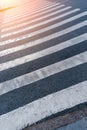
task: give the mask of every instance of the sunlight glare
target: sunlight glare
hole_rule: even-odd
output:
[[[0,8],[8,8],[9,7],[18,5],[19,1],[17,0],[0,0]]]

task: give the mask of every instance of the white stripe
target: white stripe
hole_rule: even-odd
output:
[[[29,8],[28,12],[26,12],[22,14],[22,17],[20,13],[19,15],[15,15],[15,16],[13,16],[6,19],[6,21],[4,21],[4,23],[10,22],[13,21],[16,17],[22,18],[26,16],[29,16],[29,15],[34,15],[35,13],[39,13],[41,11],[45,10],[45,9],[48,9],[60,4],[60,3],[46,2],[47,1],[43,2],[43,4],[39,5],[40,7],[39,7],[36,5],[35,8],[32,7],[32,5],[30,5],[30,9],[28,4],[28,8]],[[23,8],[21,7],[17,8],[21,10],[21,8],[22,8],[22,11],[24,9],[25,12],[25,8],[24,7]],[[34,9],[34,11],[33,10]],[[29,11],[30,11],[30,12]],[[30,13],[30,14],[29,13]]]
[[[48,12],[46,13],[48,13],[53,10],[55,10],[55,8],[52,9],[41,13],[42,15],[42,16],[37,18],[33,20],[30,20],[29,19],[29,17],[26,18],[27,19],[30,21],[25,22],[26,23],[21,23],[15,26],[14,24],[14,26],[10,26],[9,28],[2,29],[2,32],[8,31],[12,29],[14,29],[18,27],[25,26],[23,25],[31,24],[33,22],[37,22],[37,21],[48,17],[53,15],[67,10],[71,8],[70,6],[68,7],[67,7],[63,9],[59,10],[49,14],[46,14],[44,17],[44,13]],[[59,5],[61,6],[57,6],[57,9],[63,7],[65,5]],[[34,16],[31,16],[30,18],[34,18]],[[23,19],[20,19],[20,21],[23,21]],[[79,8],[79,10],[80,10],[80,9]],[[37,16],[38,16],[38,15],[37,14]],[[24,20],[25,20],[25,19],[24,18]]]
[[[87,20],[85,20],[85,21],[75,25],[63,30],[58,32],[51,35],[49,35],[46,37],[42,38],[38,40],[36,40],[36,42],[39,41],[43,42],[41,41],[45,42],[44,41],[48,41],[49,39],[53,39],[55,34],[55,37],[58,37],[68,33],[75,30],[85,26],[86,24],[87,26]],[[44,31],[52,29],[58,26],[58,22],[57,24],[55,24],[51,26],[44,29],[42,29],[40,30],[33,33],[24,35],[20,37],[14,39],[10,39],[6,41],[1,42],[0,45],[0,46],[5,45],[10,43],[15,42],[28,38],[32,36],[35,36],[37,33],[38,32],[39,35],[41,32],[46,32]],[[47,40],[45,40],[45,39],[46,39]],[[31,42],[30,41],[30,43],[31,43]]]
[[[16,22],[22,21],[28,19],[30,21],[26,22],[25,21],[26,24],[25,25],[30,23],[31,20],[30,19],[35,17],[38,16],[39,18],[39,14],[40,16],[41,14],[43,19],[44,17],[43,16],[45,13],[49,13],[51,11],[55,11],[55,9],[58,9],[65,6],[66,5],[61,4],[63,5],[60,5],[50,9],[43,12],[41,12],[38,14],[32,15],[23,19],[18,19],[20,20]],[[15,28],[20,27],[20,24],[22,27],[22,24],[25,24],[23,23],[21,23],[15,26],[14,24],[13,28],[14,28],[17,27]],[[6,28],[2,30],[2,32],[5,31],[10,28],[11,30],[12,27],[11,26],[8,28]],[[47,16],[48,16],[48,15],[47,14]],[[38,19],[38,18],[37,17],[37,19]],[[35,20],[36,20],[36,19],[35,18]]]
[[[72,7],[67,7],[69,8],[65,8],[61,10],[56,11],[48,15],[44,16],[41,18],[40,18],[33,20],[30,21],[30,24],[33,23],[34,20],[34,22],[39,20],[42,19],[43,19],[43,21],[38,23],[34,25],[32,25],[28,27],[14,31],[9,33],[4,33],[6,34],[1,35],[1,38],[9,36],[15,34],[22,32],[27,30],[32,29],[36,27],[38,27],[44,24],[46,24],[50,22],[54,21],[63,17],[76,12],[80,10],[81,9],[78,9],[72,10],[66,13],[64,13],[61,15],[62,14],[58,15],[58,12],[59,13],[63,11],[71,8]],[[48,20],[44,21],[44,18],[48,18]],[[48,17],[50,16],[54,16],[53,17],[49,19]],[[55,18],[54,15],[55,15],[57,14],[57,16]],[[87,13],[87,11],[86,13],[85,16]],[[61,23],[60,21],[59,23]]]
[[[77,44],[77,43],[87,40],[87,33],[81,35],[79,36],[71,39],[65,42],[63,42],[62,43],[49,48],[49,49],[45,49],[45,51],[43,51],[42,53],[45,52],[45,55],[44,56],[47,55],[47,52],[51,52],[49,54],[56,52],[57,51],[65,48],[70,46],[69,46]],[[14,48],[6,49],[6,50],[0,51],[0,57],[7,55],[15,52],[29,48],[29,47],[33,47],[34,45],[37,45],[41,43],[34,44],[32,43],[32,44],[27,43],[27,44],[24,45],[21,45],[19,47],[13,47]],[[31,57],[34,57],[32,55],[29,55],[29,57],[27,55],[26,58],[24,57],[23,58],[25,60],[25,59],[31,59],[29,58],[31,56]],[[52,52],[51,51],[49,51],[52,48]],[[35,54],[35,57],[36,57],[37,53]],[[24,61],[21,59],[21,61]],[[22,62],[23,64],[24,62]],[[47,52],[46,51],[47,50]],[[73,44],[72,44],[73,43]],[[40,56],[40,55],[39,55]],[[32,59],[33,60],[33,59]],[[15,62],[15,61],[14,61]],[[16,62],[17,63],[17,62]],[[20,62],[21,63],[21,62]]]
[[[57,27],[72,21],[82,17],[86,15],[87,15],[87,11],[85,12],[84,12],[72,17],[60,22],[57,24]],[[29,30],[29,29],[33,27],[26,27],[26,28],[18,30],[18,31],[11,32],[3,35],[2,34],[1,38],[5,37],[19,33],[25,31]],[[40,25],[47,24],[49,22],[51,22],[60,18],[61,16],[62,15],[58,16],[54,18],[48,20],[40,23],[34,26],[35,27],[42,26]],[[70,14],[74,12],[79,11],[77,10],[73,11],[71,11],[67,14],[71,13]],[[47,28],[46,27],[46,29],[47,29]]]
[[[19,19],[15,21],[13,20],[14,21],[10,21],[10,23],[2,24],[2,32],[6,31],[7,30],[11,29],[11,26],[9,29],[8,26],[9,24],[10,26],[14,23],[12,22],[15,22],[15,24],[19,22],[20,22],[21,25],[23,23],[24,19],[29,20],[29,17],[34,18],[35,16],[39,16],[41,13],[42,15],[46,12],[47,12],[53,8],[48,8],[50,9],[48,10],[43,11],[45,12],[40,11],[39,13],[33,13],[35,14],[27,13],[29,14],[25,17],[27,18],[24,18],[25,16],[22,18],[21,16],[21,20],[18,16]],[[15,25],[12,27],[17,27]],[[59,3],[58,5],[60,5]],[[56,7],[52,7],[54,8]],[[56,6],[56,5],[55,4],[55,6]],[[20,13],[20,15],[21,15],[21,14]],[[7,18],[6,17],[6,19],[7,19]],[[22,22],[22,23],[21,23],[21,22]]]
[[[14,67],[18,65],[24,64],[24,63],[32,61],[45,56],[48,55],[49,55],[63,49],[68,47],[79,43],[85,40],[87,40],[87,33],[85,34],[84,34],[80,36],[74,38],[65,42],[59,44],[52,47],[50,47],[46,49],[39,51],[33,54],[27,55],[17,59],[10,61],[9,61],[5,63],[1,63],[0,66],[0,71],[2,71],[6,69],[8,69]]]
[[[76,66],[87,62],[87,52],[82,52],[84,53],[81,53],[77,55],[67,59],[53,64],[37,70],[32,72],[18,77],[8,81],[6,81],[0,84],[0,95],[1,95],[17,88],[20,88],[21,87],[35,82],[50,76],[65,70],[68,69],[69,69]]]
[[[10,11],[8,12],[6,12],[4,21],[2,22],[5,24],[9,22],[12,22],[16,19],[17,20],[24,17],[29,16],[31,14],[41,10],[42,9],[52,5],[53,4],[48,2],[46,3],[45,1],[44,3],[38,6],[36,5],[34,9],[34,6],[30,5],[27,5],[29,6],[26,8],[22,7],[24,8],[20,7],[17,9],[17,8],[12,10],[10,10],[14,12],[14,10],[17,14],[14,14],[14,17],[11,13],[11,16],[9,16]],[[18,10],[20,10],[20,12],[16,12]],[[28,10],[27,8],[28,8],[30,9]],[[30,6],[30,8],[28,7]],[[7,21],[7,22],[6,23],[6,21]]]
[[[15,29],[16,27],[16,30],[18,26],[19,27],[29,24],[33,24],[32,23],[42,19],[46,18],[50,16],[52,16],[63,11],[70,9],[71,8],[67,8],[63,9],[59,11],[59,10],[51,13],[48,15],[48,14],[39,18],[32,20],[30,20],[27,22],[19,24],[16,26],[12,26],[8,28],[10,30],[11,29]],[[56,10],[54,9],[58,9],[65,6],[63,5],[59,5],[61,6],[57,6],[57,7],[52,9],[51,11]],[[8,31],[6,30],[8,29],[5,30],[4,28],[4,31]],[[50,10],[48,11],[50,12]],[[43,13],[43,15],[44,15],[44,14]],[[29,18],[28,17],[28,19],[29,19]],[[48,21],[48,20],[47,19],[47,21]],[[29,27],[28,26],[28,28],[29,28]],[[3,30],[2,31],[3,33]],[[6,35],[6,34],[5,33],[5,35]]]
[[[21,4],[19,6],[17,6],[10,11],[9,9],[6,13],[8,14],[8,13],[10,13],[11,11],[20,10],[21,11],[22,9],[23,17],[25,14],[28,14],[28,12],[30,11],[31,12],[34,11],[35,12],[35,9],[36,11],[39,11],[39,9],[42,9],[43,7],[51,6],[53,4],[56,4],[52,2],[49,2],[49,1],[42,1],[42,3],[41,3],[41,0],[37,1],[34,5],[33,3],[30,3],[26,7],[24,4],[22,7]],[[21,16],[17,14],[17,15],[10,17],[8,16],[8,19],[7,20],[10,20],[11,18],[13,19],[19,16],[20,18]],[[37,3],[39,3],[38,5]],[[28,10],[28,8],[30,9]],[[21,12],[18,12],[21,13]],[[27,12],[27,11],[29,11]],[[34,8],[35,7],[35,8]],[[37,9],[38,9],[38,10]],[[16,13],[17,13],[17,12]]]
[[[50,6],[51,4],[44,2],[41,6],[41,3],[38,7],[37,5],[35,9],[34,6],[30,5],[28,5],[27,9],[26,7],[20,7],[20,5],[17,9],[17,7],[10,10],[6,12],[4,22],[3,20],[3,24],[5,24],[5,25],[9,23],[14,21],[16,19],[17,20],[21,18],[25,17],[33,12],[34,14],[35,11],[39,11],[39,10],[44,8]],[[11,13],[11,12],[15,14],[13,16]],[[30,6],[30,8],[28,7]],[[23,17],[22,15],[23,13]],[[28,9],[29,8],[29,11]],[[18,10],[19,10],[19,11],[18,12]],[[9,16],[9,14],[10,14],[10,15]]]
[[[35,11],[36,12],[33,12],[29,14],[29,13],[22,15],[22,17],[20,16],[21,17],[17,16],[19,18],[23,18],[25,16],[35,15],[37,12],[37,14],[41,12],[41,11],[45,11],[46,10],[54,7],[58,5],[60,5],[60,3],[51,3],[51,6],[48,2],[47,6],[45,3],[45,6],[41,6],[44,7],[40,9]],[[11,22],[11,20],[6,21],[2,22],[4,23],[3,26],[4,28],[4,24],[5,24],[9,22]],[[13,18],[13,20],[14,20],[14,19]]]
[[[53,7],[55,7],[61,3],[53,4],[55,3],[43,2],[45,3],[38,5],[40,6],[39,8],[36,4],[35,8],[33,7],[31,6],[33,5],[30,5],[30,9],[27,11],[26,12],[27,8],[25,9],[24,7],[25,11],[24,9],[25,12],[24,11],[21,17],[19,14],[8,18],[6,20],[9,22],[13,21],[13,19],[14,21],[16,17],[17,19],[20,18],[24,17],[28,15],[28,16],[31,15],[32,15],[39,12],[36,12],[42,10],[43,12],[45,9],[46,7],[48,9],[49,6],[49,9]],[[20,7],[21,8],[23,9],[24,8]],[[29,4],[28,7],[29,9]],[[17,9],[16,8],[16,10],[17,10]],[[20,9],[20,10],[21,10],[22,9]],[[43,10],[43,9],[44,9],[44,10]]]
[[[45,97],[41,98],[26,105],[10,112],[1,116],[0,117],[0,129],[3,130],[19,130],[27,126],[27,125],[31,125],[36,122],[49,116],[65,110],[73,107],[80,104],[87,102],[87,81],[85,81],[78,84],[65,89],[49,95]]]

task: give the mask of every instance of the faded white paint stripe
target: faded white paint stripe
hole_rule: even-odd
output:
[[[87,11],[84,12],[69,18],[62,21],[57,24],[57,27],[72,21],[87,15]],[[2,34],[1,38],[5,37],[16,34],[20,33],[24,31],[26,31],[32,28],[33,27],[26,27],[26,28],[18,30],[18,31],[11,32],[3,35]],[[46,21],[40,23],[36,25],[34,25],[34,27],[38,27],[44,24],[46,24],[55,20],[59,19],[61,16],[62,15],[55,17]],[[79,10],[74,10],[76,11],[71,11],[65,15],[68,15],[78,11]],[[46,27],[46,29],[47,29],[47,28]]]
[[[62,17],[63,17],[76,12],[80,10],[78,8],[77,10],[73,10],[69,12],[62,15],[57,16],[53,18],[47,20],[40,23],[36,24],[35,25],[24,28],[18,30],[8,33],[7,33],[3,35],[1,35],[1,39],[2,38],[12,35],[20,33],[24,31],[26,31],[36,27],[39,27],[40,26],[48,23],[56,20],[61,18]],[[77,15],[65,20],[58,23],[58,26],[60,26],[67,23],[77,19],[83,16],[87,15],[87,11],[82,13]],[[56,11],[55,14],[57,13]]]
[[[60,3],[49,3],[49,2],[48,3],[45,3],[45,6],[42,6],[43,7],[31,13],[27,13],[27,14],[22,15],[23,17],[20,17],[18,16],[20,18],[23,18],[25,16],[35,15],[37,13],[37,14],[40,13],[41,11],[44,11],[51,8],[54,7],[60,4]],[[13,21],[9,19],[9,20],[6,21],[3,21],[4,24],[8,23],[9,22]],[[14,19],[13,19],[14,20]],[[3,26],[4,26],[4,25]]]
[[[50,76],[65,70],[68,69],[69,69],[76,66],[87,62],[87,52],[82,52],[84,53],[81,53],[77,55],[62,61],[58,62],[42,68],[27,74],[17,77],[8,81],[6,81],[0,84],[0,95],[1,95],[17,88],[20,88],[21,87],[35,82]]]
[[[17,109],[10,112],[1,116],[0,117],[0,129],[3,130],[19,130],[27,126],[27,125],[31,125],[36,122],[40,120],[50,116],[50,115],[55,114],[57,113],[73,107],[80,104],[87,102],[87,81],[85,81],[80,83],[65,89],[54,93],[47,96],[39,99],[35,101]],[[60,105],[61,104],[63,105]]]
[[[25,14],[26,12],[27,14],[26,9],[28,10],[30,4],[30,10],[28,11],[31,11],[31,9],[34,9],[34,12],[37,8],[38,10],[38,6],[39,8],[42,7],[47,7],[47,5],[50,6],[53,4],[55,4],[55,2],[49,1],[44,0],[46,1],[44,1],[38,0],[36,1],[27,3],[27,5],[23,4],[25,5],[21,5],[21,2],[20,5],[16,6],[14,6],[16,7],[11,10],[12,11],[21,9],[19,10],[24,9],[26,10],[22,10],[22,14],[24,12]],[[10,13],[10,10],[7,10],[7,13]],[[17,16],[12,16],[12,18],[15,18]],[[10,17],[7,18],[10,19]],[[35,6],[36,8],[34,8]],[[58,1],[58,3],[59,3],[59,2]],[[20,13],[21,13],[21,12],[20,11]],[[18,15],[18,14],[17,13],[17,15]]]
[[[71,46],[79,43],[83,41],[87,40],[87,33],[86,33],[82,35],[69,40],[65,42],[63,42],[59,44],[48,48],[37,52],[29,55],[24,56],[20,58],[18,58],[14,60],[3,63],[0,64],[0,71],[4,71],[3,70],[11,68],[25,63],[28,62],[32,61],[37,59],[51,54],[61,50],[63,49]]]
[[[51,7],[50,6],[49,4],[45,3],[47,5],[43,6],[42,6],[38,9],[41,10],[42,10],[42,11],[41,11],[37,13],[37,10],[31,13],[32,12],[27,12],[26,14],[19,17],[18,15],[17,19],[16,17],[17,21],[23,21],[24,16],[26,18],[24,19],[29,19],[29,17],[33,18],[33,17],[37,16],[46,12],[48,12],[53,9],[57,8],[60,4],[55,4],[55,5]],[[44,9],[44,11],[42,9],[41,7],[46,8],[47,8],[48,9]],[[11,22],[16,19],[12,19],[12,20],[8,22]],[[48,8],[46,7],[50,7],[51,8]],[[16,14],[16,16],[17,16],[17,15]]]
[[[57,14],[65,10],[71,9],[70,8],[65,8],[66,9],[58,10],[58,11],[53,12],[48,15],[48,14],[44,16],[41,17],[33,20],[30,20],[28,22],[25,22],[25,23],[19,24],[17,26],[12,26],[11,29],[13,28],[14,29],[16,27],[16,29],[21,26],[23,27],[24,25],[31,24],[34,22],[38,21],[38,20],[44,19],[44,18],[48,18],[49,16],[52,16],[56,14]],[[19,32],[19,30],[18,31],[17,30],[13,32],[11,31],[10,33],[7,33],[7,34],[5,33],[4,35],[2,35],[4,37],[4,36],[8,36],[12,34],[15,34]],[[61,5],[56,8],[58,9],[65,6],[64,5]],[[30,29],[30,26],[25,28],[25,29],[27,29],[27,30]],[[45,22],[47,23],[45,20],[44,22],[41,22],[41,24]],[[53,18],[50,19],[50,21],[53,20]],[[37,27],[39,24],[36,24]],[[23,29],[20,30],[21,32]],[[53,10],[55,10],[54,8]],[[47,21],[49,21],[48,19]],[[29,28],[27,29],[27,28]],[[43,14],[44,15],[44,14]],[[58,16],[57,17],[58,17]],[[29,19],[29,18],[28,19]],[[39,22],[40,23],[40,22]]]
[[[41,3],[41,1],[38,1],[39,5],[34,5],[30,4],[30,9],[29,6],[29,4],[27,8],[25,7],[21,7],[21,6],[17,8],[16,6],[16,11],[18,8],[18,10],[22,10],[22,12],[18,13],[20,14],[16,14],[13,16],[8,16],[9,11],[7,12],[7,16],[6,20],[7,22],[4,21],[3,23],[5,24],[9,22],[11,22],[15,19],[17,19],[19,18],[17,17],[22,18],[26,16],[33,15],[36,13],[38,13],[44,10],[52,8],[53,7],[60,4],[60,3],[49,2],[47,1],[48,2],[45,1]],[[15,9],[13,10],[11,11],[15,11]],[[22,16],[20,15],[23,14]],[[29,9],[28,11],[28,7]],[[39,4],[39,2],[40,2],[40,3]],[[35,7],[35,8],[34,9],[34,7]],[[45,9],[45,8],[46,8],[47,9]],[[24,9],[25,10],[23,10],[23,9]]]
[[[22,7],[18,9],[10,10],[16,13],[14,15],[13,17],[10,13],[10,12],[7,12],[5,15],[3,23],[5,25],[2,27],[6,27],[8,25],[6,24],[11,24],[12,22],[16,22],[17,21],[24,18],[29,17],[30,17],[30,13],[32,16],[32,13],[36,14],[34,12],[47,7],[53,4],[51,3],[52,4],[47,3],[49,4],[45,3],[42,5],[36,6],[34,9],[34,5],[32,9],[32,7],[30,9],[28,6],[29,10],[26,8],[22,8]],[[15,12],[18,10],[20,10],[20,12]],[[33,5],[29,5],[31,6]],[[24,11],[23,12],[23,10],[24,10]],[[10,17],[9,15],[10,14]],[[22,14],[23,14],[23,15],[22,16]],[[5,22],[6,21],[8,22]],[[15,21],[15,20],[16,20],[16,21]]]
[[[20,64],[25,63],[25,60],[28,59],[29,59],[30,62],[30,59],[35,60],[31,57],[33,57],[33,55],[35,55],[35,58],[40,58],[37,56],[39,56],[41,57],[43,53],[43,56],[50,54],[51,54],[60,50],[68,47],[79,43],[84,41],[87,40],[87,33],[86,33],[84,34],[83,34],[79,36],[66,41],[52,47],[50,47],[47,49],[43,50],[41,56],[40,55],[40,52],[34,53],[36,54],[32,54],[28,56],[26,56],[22,58],[19,59],[21,60]],[[30,47],[34,47],[32,46],[40,44],[42,43],[32,44],[34,43],[30,44],[28,42],[27,44],[19,46],[20,47],[14,47],[6,50],[0,51],[0,57],[10,54],[11,54],[18,51],[26,49]],[[15,61],[11,64],[14,64],[16,62],[17,64],[17,61],[13,60]],[[39,53],[39,55],[38,54]]]
[[[49,18],[47,17],[52,16],[64,11],[66,11],[70,9],[71,9],[70,5],[69,7],[66,7],[57,11],[53,12],[49,14],[44,15],[44,14],[43,12],[42,16],[32,20],[30,20],[24,23],[21,23],[16,26],[11,26],[7,29],[8,28],[4,29],[4,33],[6,31],[8,31],[12,29],[16,29],[14,28],[18,29],[16,28],[21,27],[28,24],[31,24],[34,22],[38,22],[39,20],[44,20],[44,18]],[[58,6],[58,8],[65,6],[63,4],[62,6]],[[28,27],[33,27],[33,26],[33,25],[32,25],[30,26]],[[39,24],[34,25],[34,26],[37,26]],[[78,12],[80,9],[77,9]],[[29,19],[29,17],[26,18]],[[41,23],[43,23],[42,21]],[[22,18],[22,20],[23,20],[23,19]],[[48,21],[48,20],[47,19],[47,21]],[[40,23],[41,22],[39,22],[39,23]],[[3,30],[2,31],[3,33]]]
[[[7,26],[7,24],[11,24],[13,22],[19,21],[17,20],[22,19],[25,17],[30,15],[28,14],[32,14],[32,11],[34,13],[36,11],[46,7],[50,6],[49,2],[48,4],[44,3],[44,4],[40,6],[40,4],[37,8],[37,5],[35,9],[34,7],[32,8],[33,7],[29,8],[29,10],[26,8],[22,8],[22,7],[17,9],[17,8],[13,10],[10,10],[14,12],[15,12],[13,16],[10,12],[11,11],[7,12],[6,12],[3,23],[5,25],[3,27]],[[21,12],[16,11],[18,10]],[[32,6],[31,4],[30,6]],[[15,19],[16,21],[14,21]],[[9,14],[10,14],[10,15],[9,16]],[[22,16],[22,14],[23,14],[23,15]]]
[[[29,2],[28,5],[29,3],[29,5],[26,6],[25,5],[21,6],[21,5],[18,7],[15,8],[18,9],[22,10],[20,9],[22,8],[23,9],[29,8],[29,9],[28,12],[24,12],[23,13],[22,17],[21,14],[16,14],[18,15],[8,17],[6,20],[7,21],[4,21],[4,23],[7,22],[9,22],[13,20],[17,17],[22,18],[24,16],[29,15],[30,12],[29,11],[31,11],[32,10],[31,14],[35,12],[35,10],[38,11],[41,9],[45,8],[49,6],[53,6],[51,5],[56,4],[50,1],[49,2],[47,1],[43,1],[40,7],[41,8],[38,8],[37,3],[38,1],[38,3],[42,1],[40,0],[38,0],[35,4]],[[33,4],[33,6],[35,6],[37,7],[33,10],[32,5]],[[11,10],[14,11],[15,9]],[[59,4],[58,2],[57,4]],[[30,9],[29,6],[30,5]],[[26,11],[25,9],[24,11]],[[8,10],[8,12],[9,12],[9,11]]]
[[[53,39],[54,37],[58,37],[68,33],[75,30],[85,26],[87,25],[87,20],[86,20],[82,22],[72,26],[68,28],[53,34],[46,36],[48,37],[44,37],[40,39],[39,39],[41,42],[44,41],[42,42],[47,41],[50,39]],[[58,26],[58,22],[57,24],[55,24],[51,26],[44,29],[38,30],[40,31],[32,32],[34,33],[24,35],[20,37],[14,39],[10,39],[6,41],[1,42],[0,45],[0,46],[5,45],[10,43],[15,42],[28,38],[32,36],[36,36],[34,35],[39,34],[42,32],[46,32],[44,31],[52,29]],[[37,39],[36,41],[38,41]],[[46,39],[46,40],[45,41],[45,39]]]

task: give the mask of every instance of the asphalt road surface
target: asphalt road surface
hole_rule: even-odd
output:
[[[12,8],[8,8],[0,12],[0,74],[0,130],[19,130],[25,127],[52,115],[86,102],[87,102],[87,0],[52,0],[27,0],[25,1],[21,0],[20,4],[17,5]]]
[[[55,129],[58,130],[77,130],[75,129],[80,130],[87,130],[87,118],[85,118],[77,122],[66,126],[61,128]]]

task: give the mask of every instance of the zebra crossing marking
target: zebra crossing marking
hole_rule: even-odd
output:
[[[3,35],[1,35],[1,39],[2,38],[15,34],[19,33],[23,31],[24,31],[35,28],[36,27],[43,25],[48,23],[59,19],[63,17],[71,14],[79,11],[81,9],[75,9],[77,10],[72,10],[66,13],[65,13],[62,15],[57,16],[45,21],[43,21],[34,25],[32,25],[23,29],[18,30],[18,31],[7,33]],[[57,14],[60,12],[64,11],[65,10],[59,10],[60,11],[55,11],[55,13],[51,15]],[[64,9],[66,10],[71,8],[69,7],[67,8]],[[47,17],[52,16],[50,15],[48,15]],[[31,24],[33,21],[30,21]],[[37,19],[36,21],[38,21]],[[35,21],[34,20],[34,22],[35,22]],[[62,21],[61,20],[61,22],[62,22]]]
[[[47,8],[47,9],[50,8],[50,5],[52,8],[53,6],[59,5],[60,3],[55,3],[55,4],[53,2],[50,2],[50,4],[49,4],[49,2],[47,2],[45,1],[43,4],[42,3],[40,7],[38,7],[35,10],[32,10],[34,8],[30,7],[31,10],[33,11],[29,12],[28,11],[24,13],[23,13],[23,15],[22,15],[24,17],[30,14],[29,13],[33,14],[33,13],[40,12],[40,10],[43,11],[44,8]],[[20,13],[20,15],[15,15],[15,16],[13,16],[6,18],[6,21],[3,22],[4,24],[9,22],[15,20],[16,17],[22,18]],[[34,12],[32,13],[32,12]],[[36,6],[36,5],[35,5]],[[17,8],[17,7],[16,7]],[[24,8],[25,9],[25,8]]]
[[[76,66],[87,62],[87,52],[84,52],[82,53],[67,59],[53,64],[40,69],[35,71],[28,74],[23,75],[8,81],[6,81],[0,84],[0,95],[1,95],[8,92],[18,88],[21,87],[26,86],[24,85],[30,84],[37,81],[50,76],[60,72],[64,70],[66,70],[70,68],[72,68]]]
[[[40,120],[53,114],[55,114],[62,111],[73,107],[77,105],[82,103],[87,102],[87,81],[85,81],[80,83],[63,90],[59,91],[55,93],[53,93],[44,97],[40,99],[30,103],[24,106],[10,112],[1,116],[0,117],[0,128],[2,128],[2,130],[5,130],[6,127],[6,130],[18,130],[24,128],[24,126],[31,125],[34,123],[35,123]],[[10,124],[10,125],[7,124],[11,123]],[[61,104],[63,105],[60,105]]]
[[[56,8],[52,8],[52,9],[44,11],[45,12],[40,12],[39,14],[37,13],[34,15],[28,17],[27,16],[25,20],[29,20],[29,18],[29,17],[34,19],[35,17],[39,17],[39,18],[35,19],[35,22],[36,21],[41,19],[41,17],[40,17],[38,16],[40,15],[44,15],[45,13],[49,13],[51,11],[56,9]],[[12,29],[14,29],[21,26],[26,25],[28,23],[29,23],[29,21],[24,23],[20,23],[20,26],[19,23],[16,27],[15,24],[12,28],[11,24],[9,28],[2,29],[2,32],[8,31]],[[56,7],[58,8],[57,9],[63,7],[65,5],[60,5]],[[17,21],[19,22],[23,22],[23,19],[21,19],[19,20]],[[48,17],[46,15],[44,16],[42,16],[42,18],[43,18]],[[55,14],[55,13],[54,12],[54,14]],[[32,22],[32,21],[31,20],[31,22]]]
[[[84,20],[78,19],[87,16],[87,11],[83,12],[78,8],[72,10],[73,6],[68,6],[58,3],[50,2],[44,1],[42,0],[42,5],[39,9],[31,10],[34,12],[27,12],[23,14],[23,17],[17,17],[12,18],[12,20],[10,16],[8,21],[4,21],[3,25],[2,36],[0,43],[0,75],[0,130],[19,130],[23,128],[49,116],[65,110],[85,102],[87,102],[87,61],[87,47],[85,47],[87,39],[87,34],[85,30],[81,32],[79,30],[86,28],[87,24],[87,20],[82,19]],[[23,28],[23,24],[24,25],[28,26],[28,22],[23,23],[25,18],[26,20],[28,16],[35,14],[32,18],[38,22],[40,18],[42,21],[45,17],[49,18],[48,14],[49,10],[53,12],[49,15],[53,17],[38,24],[35,24],[28,28],[23,29],[19,29],[19,26]],[[64,29],[50,33],[51,30],[66,24],[75,20],[77,20],[76,24],[70,25]],[[71,7],[69,10],[63,10],[59,16],[53,16],[56,12],[53,11],[58,8],[60,12],[62,6],[62,9]],[[38,49],[27,53],[25,52],[23,56],[20,51],[27,51],[24,49],[34,49],[34,47],[38,47]],[[54,38],[61,38],[61,36],[67,37],[62,40],[58,40],[58,43],[52,44]],[[31,30],[37,27],[45,25],[45,23],[49,25],[35,31]],[[26,33],[20,36],[16,36],[22,32],[27,30],[30,29],[30,34]],[[52,24],[49,23],[57,19],[60,19],[60,22]],[[27,40],[31,37],[31,41],[22,43],[21,40]],[[65,19],[61,21],[61,20],[64,16],[70,17]],[[44,42],[48,42],[46,46],[44,48]],[[36,36],[41,34],[42,33],[41,37],[37,38]],[[13,25],[17,23],[18,22],[17,28]],[[68,37],[69,33],[74,36]],[[45,34],[46,31],[48,31],[48,35]],[[52,40],[51,45],[50,44],[49,40]],[[51,63],[50,60],[53,58],[54,59]],[[79,32],[77,35],[73,33]],[[13,34],[17,37],[15,39]],[[42,48],[39,47],[43,44]],[[72,13],[76,13],[73,16]],[[68,54],[72,52],[74,54]],[[43,63],[47,61],[49,63]],[[44,16],[42,15],[47,12]],[[17,56],[15,59],[15,54]],[[40,67],[35,67],[37,65]],[[46,4],[46,7],[43,6]],[[52,3],[54,4],[51,6]],[[37,18],[34,17],[37,16]]]
[[[83,41],[87,40],[87,33],[86,33],[84,34],[83,34],[79,36],[66,41],[52,47],[50,47],[42,51],[41,51],[34,53],[36,54],[32,54],[28,56],[26,56],[24,57],[19,59],[18,62],[20,59],[21,63],[20,61],[21,64],[25,62],[26,60],[27,62],[31,60],[29,59],[35,60],[32,58],[36,58],[34,59],[39,58],[41,58],[39,57],[43,56],[56,52],[60,50],[68,47],[79,43]],[[18,51],[24,49],[34,46],[38,44],[42,44],[40,43],[34,44],[30,44],[26,43],[25,45],[22,45],[18,47],[10,48],[12,49],[7,49],[3,51],[0,52],[0,57],[13,53]],[[1,69],[2,67],[1,66],[4,66],[5,62],[3,65],[2,63],[0,67],[0,70],[2,70],[4,69]],[[11,63],[13,64],[14,63],[17,63],[17,60],[13,60],[15,61]],[[41,52],[42,52],[41,56],[40,55]],[[28,59],[30,60],[27,60]]]
[[[41,8],[38,10],[34,12],[27,15],[25,14],[21,16],[23,16],[27,16],[34,15],[41,12],[42,11],[46,11],[44,10],[49,9],[58,5],[60,5],[60,3],[54,3],[56,4],[51,3],[50,7],[48,3],[46,7],[46,2],[44,8],[42,5],[43,8],[41,10]],[[9,20],[7,21],[3,21],[3,25],[2,26],[4,26],[4,24],[5,24],[11,21],[11,18],[10,21]],[[23,17],[19,16],[21,17],[18,16],[16,17],[21,18]],[[13,20],[14,20],[14,19],[13,18]]]
[[[21,29],[17,31],[8,33],[3,35],[1,35],[1,39],[2,38],[12,35],[17,34],[21,32],[26,31],[30,29],[32,29],[36,27],[40,26],[44,24],[46,24],[55,20],[59,19],[61,17],[63,16],[62,15],[59,15],[59,16],[53,18],[49,20],[47,20],[38,24],[35,24],[34,26],[23,28],[25,29]],[[75,20],[87,15],[87,11],[83,12],[74,16],[62,21],[58,23],[57,27],[67,23]],[[68,13],[65,13],[65,15],[63,15],[64,16],[71,14],[75,12],[79,11],[79,9],[77,10],[73,10]]]
[[[25,25],[32,23],[32,22],[37,22],[38,20],[42,20],[43,19],[61,12],[67,10],[67,8],[64,9],[64,10],[61,10],[61,11],[55,11],[55,9],[58,9],[65,6],[63,5],[58,6],[57,8],[54,8],[54,10],[53,11],[55,11],[55,12],[52,13],[48,15],[46,15],[36,19],[34,21],[33,20],[30,20],[28,22],[25,22]],[[22,22],[20,25],[17,25],[17,26],[13,26],[14,29],[15,29],[15,27],[17,28],[17,27],[20,27],[21,24],[23,26],[24,25]],[[9,28],[9,30],[13,28]],[[5,30],[4,31],[7,31],[7,29]],[[50,12],[47,12],[47,13],[50,13]],[[3,33],[3,30],[2,30]],[[52,10],[51,10],[52,11]]]
[[[42,37],[44,38],[39,39],[41,42],[44,41],[45,38],[46,38],[46,42],[47,41],[50,39],[52,39],[57,36],[58,37],[68,33],[75,30],[85,26],[87,25],[87,20],[86,20],[82,22],[74,25],[63,30],[53,34],[47,36],[47,37]],[[55,24],[47,28],[43,29],[39,31],[33,32],[34,33],[24,35],[14,39],[10,39],[2,42],[1,43],[0,45],[3,46],[1,45],[6,45],[10,43],[16,42],[27,38],[30,38],[31,36],[35,36],[36,34],[40,35],[39,34],[46,31],[57,27],[58,26],[58,22],[57,24]],[[37,39],[36,41],[38,41]]]

